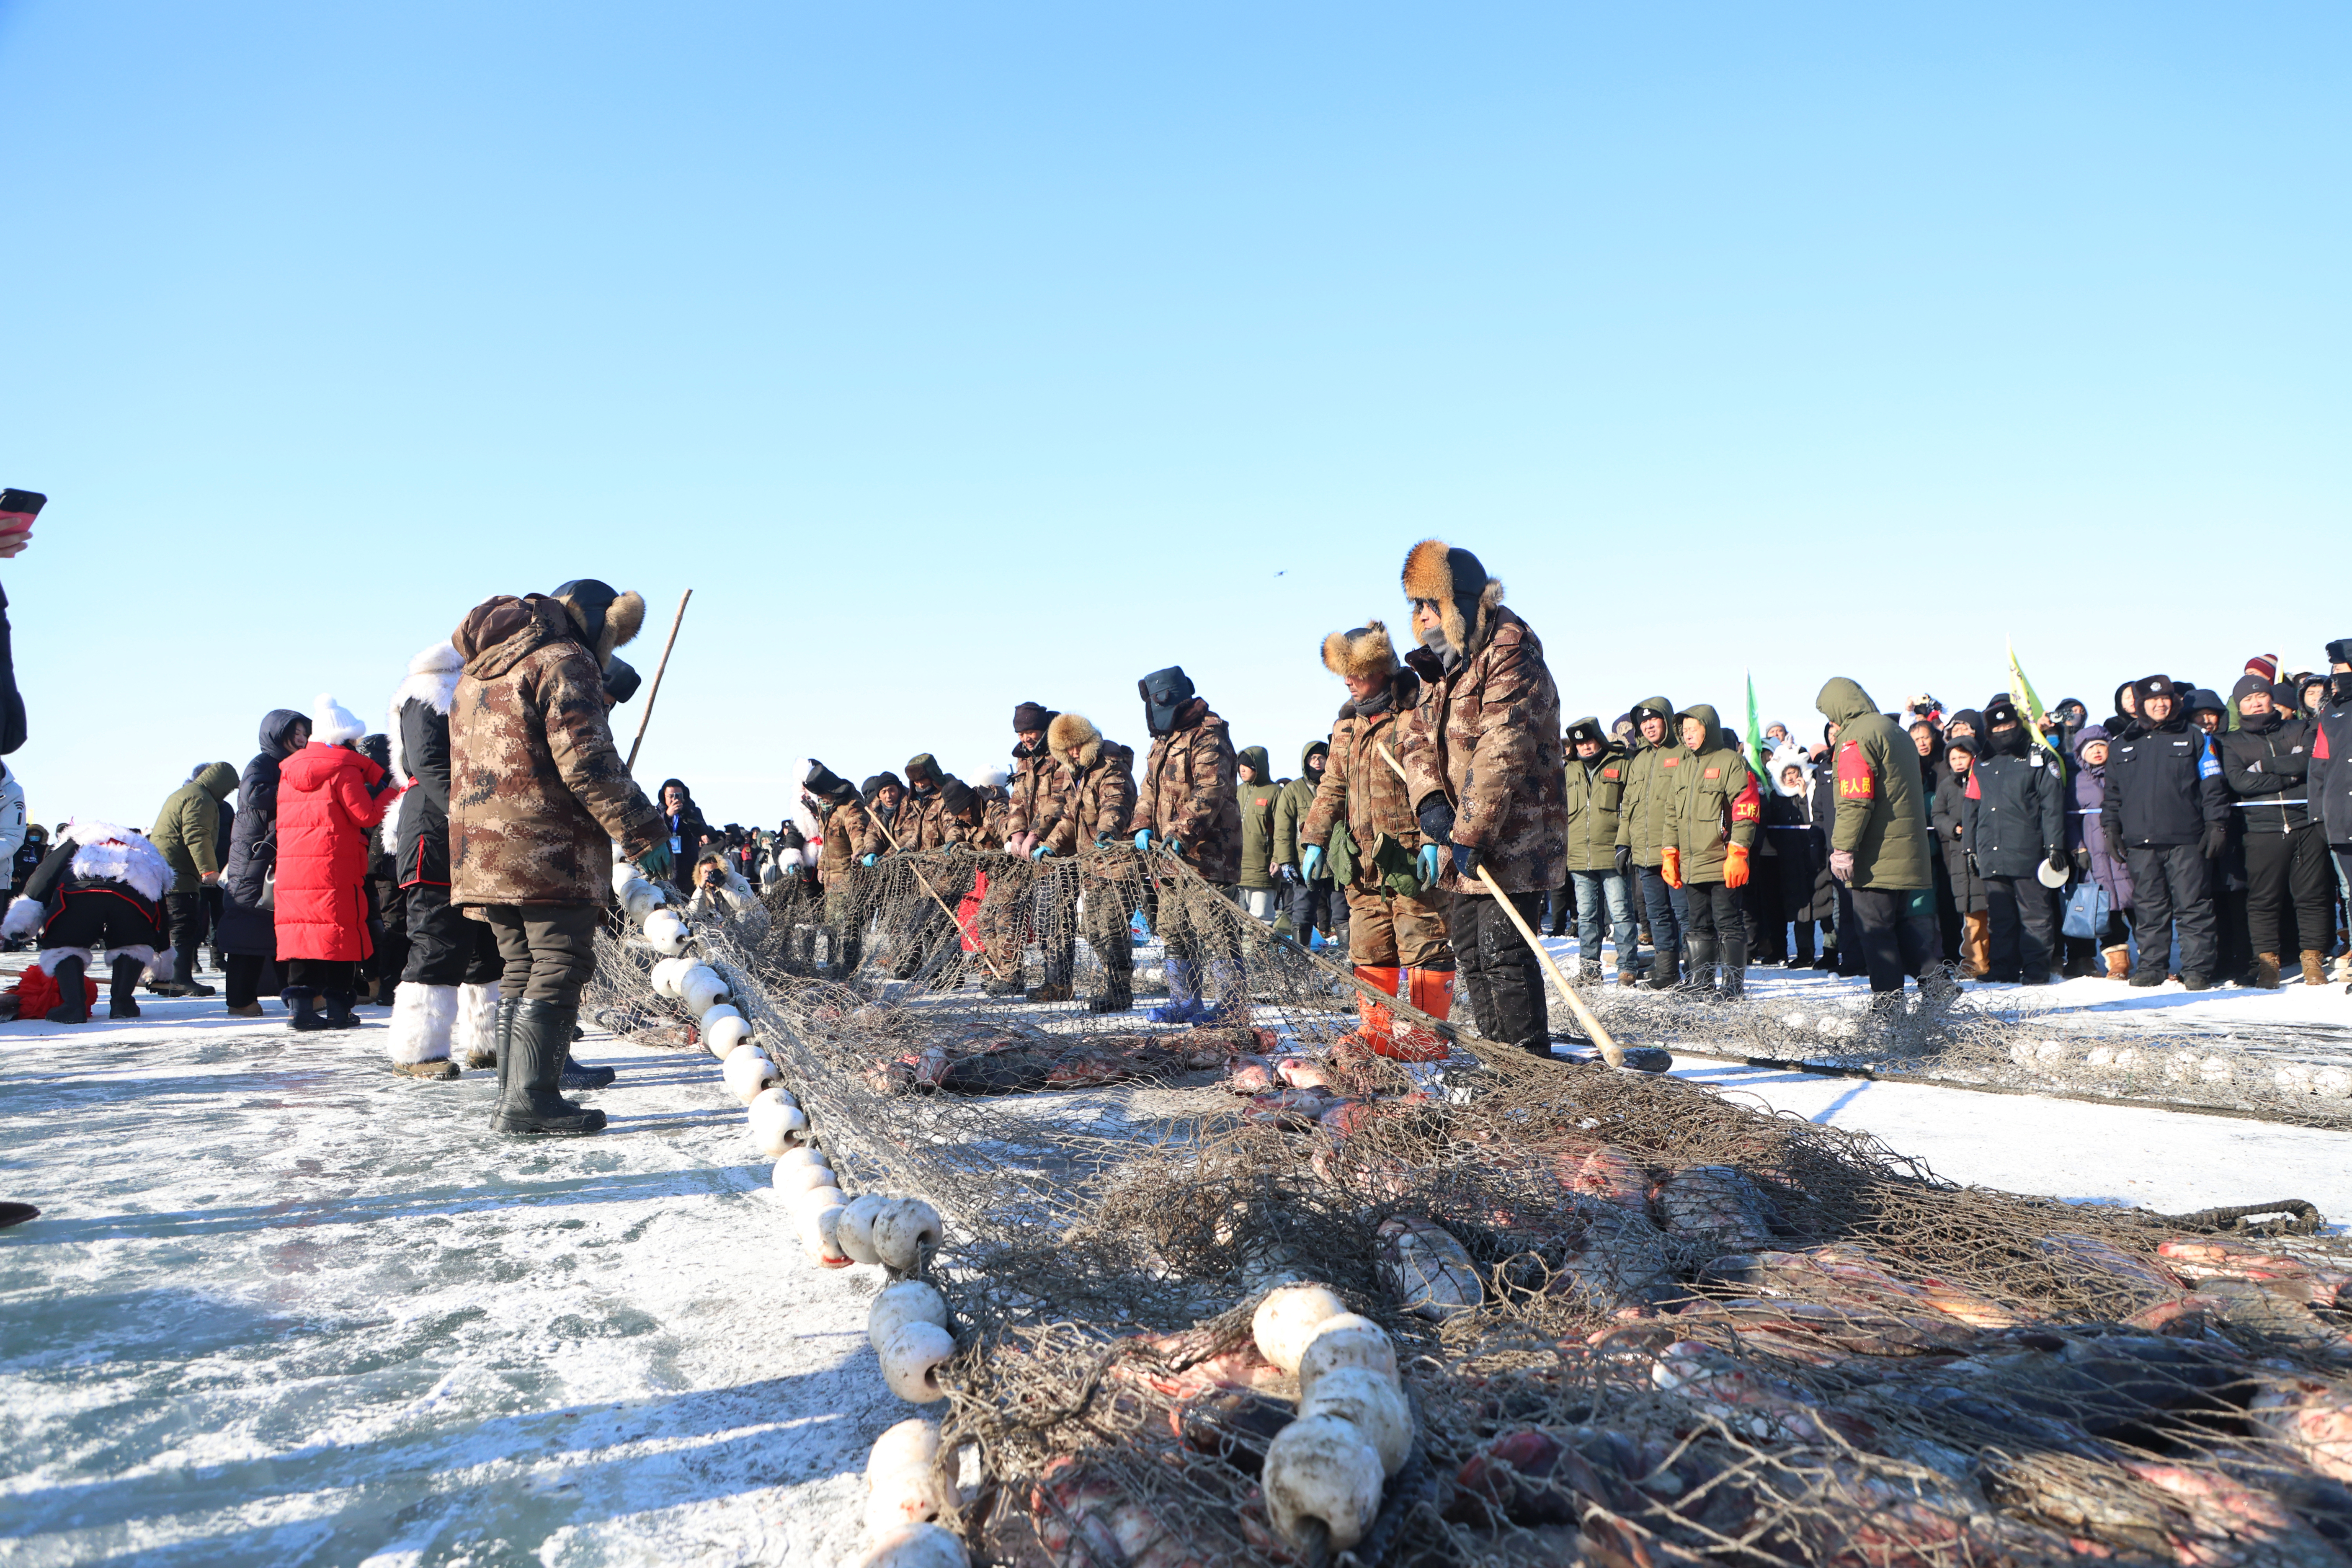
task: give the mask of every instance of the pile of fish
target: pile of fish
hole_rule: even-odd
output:
[[[887,1094],[930,1093],[989,1095],[1094,1087],[1139,1079],[1168,1079],[1193,1071],[1225,1069],[1239,1054],[1267,1051],[1276,1043],[1273,1031],[1244,1026],[1197,1026],[1190,1030],[1161,1034],[1055,1036],[1031,1026],[994,1021],[943,1029],[922,1046],[877,1063],[865,1074],[868,1087]]]

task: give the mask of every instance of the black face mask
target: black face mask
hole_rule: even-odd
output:
[[[1174,731],[1180,712],[1194,695],[1194,688],[1179,666],[1151,673],[1139,683],[1146,705],[1148,726],[1154,736],[1164,736]]]
[[[2352,673],[2338,673],[2331,676],[2328,684],[2329,698],[2337,702],[2352,701]]]
[[[2013,758],[2025,756],[2027,749],[2027,737],[2022,725],[1992,731],[1989,738],[1990,750],[1994,753]]]
[[[1423,637],[1423,645],[1437,660],[1442,670],[1450,673],[1462,662],[1462,652],[1453,647],[1442,626],[1433,626]]]

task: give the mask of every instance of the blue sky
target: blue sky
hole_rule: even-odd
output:
[[[1315,651],[1326,630],[1402,614],[1398,563],[1428,533],[1475,550],[1545,639],[1567,711],[1613,714],[1653,690],[1737,713],[1749,667],[1769,717],[1801,725],[1824,676],[1852,674],[1889,706],[1919,689],[1970,704],[2000,684],[2007,632],[2047,699],[2161,668],[2227,684],[2250,651],[2284,644],[2299,664],[2352,627],[2340,586],[2347,476],[2347,14],[2332,6],[1805,7],[182,5],[0,2],[0,172],[13,241],[0,250],[0,480],[53,496],[31,551],[2,566],[35,739],[14,758],[36,815],[147,817],[195,762],[249,757],[259,713],[330,691],[373,718],[414,654],[484,597],[598,574],[669,607],[697,589],[639,773],[688,776],[715,819],[779,819],[803,755],[859,776],[927,749],[969,777],[1003,758],[1013,704],[1033,697],[1141,742],[1137,676],[1181,661],[1235,731],[1288,764],[1342,696]]]

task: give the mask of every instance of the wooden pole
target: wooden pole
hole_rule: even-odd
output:
[[[1610,1067],[1620,1069],[1624,1064],[1624,1051],[1568,980],[1562,971],[1484,866],[1476,868],[1476,875],[1505,911],[1510,921],[1564,996],[1570,1008]],[[1399,777],[1409,784],[1402,765],[1383,742],[1375,742],[1376,749]]]
[[[909,869],[921,888],[947,915],[961,944],[961,929],[952,909],[910,861]],[[869,805],[866,808],[870,819],[889,843],[894,852],[903,852],[901,847],[887,825]],[[987,955],[984,942],[978,953],[991,973],[1002,978],[1004,972]]]
[[[663,650],[641,717],[640,724],[625,764],[625,770],[633,773],[634,765],[646,733],[671,651],[674,647],[683,617],[693,590],[689,588],[683,595]]]

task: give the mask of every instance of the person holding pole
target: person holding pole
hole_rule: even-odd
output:
[[[502,1093],[491,1124],[501,1132],[572,1135],[601,1131],[604,1113],[562,1099],[558,1091],[583,986],[595,969],[593,940],[610,892],[613,843],[651,879],[665,879],[672,869],[661,813],[631,778],[608,723],[614,649],[635,636],[644,616],[642,598],[583,578],[545,595],[494,596],[467,614],[451,638],[464,662],[450,710],[448,831],[453,904],[492,927],[503,965],[495,1029]]]
[[[1543,898],[1565,875],[1566,824],[1563,734],[1557,689],[1533,628],[1501,604],[1503,590],[1472,552],[1430,538],[1412,547],[1400,575],[1418,644],[1404,661],[1422,682],[1412,724],[1399,726],[1399,760],[1424,841],[1416,857],[1421,881],[1448,894],[1447,927],[1461,987],[1467,992],[1479,1031],[1486,1039],[1550,1055],[1544,976],[1534,945],[1519,933],[1538,919]]]

